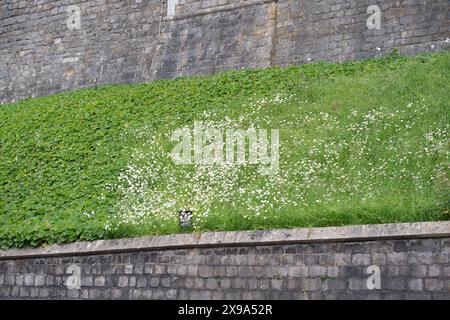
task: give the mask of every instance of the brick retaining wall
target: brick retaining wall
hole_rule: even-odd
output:
[[[205,233],[199,238],[194,235],[181,235],[92,242],[36,249],[0,251],[0,299],[256,299],[450,299],[450,222],[439,222],[334,228],[299,229],[250,232]],[[368,283],[375,284],[369,278],[374,275],[374,268],[380,271],[380,287],[371,287]]]

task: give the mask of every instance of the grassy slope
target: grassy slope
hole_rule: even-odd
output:
[[[146,234],[179,232],[176,218],[178,209],[187,208],[195,211],[195,228],[203,230],[219,230],[332,225],[449,219],[448,206],[448,155],[450,52],[411,58],[395,57],[341,64],[322,63],[282,69],[234,71],[208,77],[186,78],[139,85],[115,85],[32,99],[0,107],[0,246],[7,247]],[[281,166],[278,176],[260,176],[254,166],[225,168],[211,167],[175,166],[167,155],[175,144],[167,138],[174,129],[192,125],[196,119],[221,128],[227,127],[281,129]]]

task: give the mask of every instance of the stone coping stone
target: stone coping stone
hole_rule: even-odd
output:
[[[389,239],[427,238],[450,237],[450,221],[439,221],[437,222],[424,222],[342,226],[338,227],[306,228],[247,231],[212,232],[197,232],[186,234],[180,234],[131,238],[112,240],[101,240],[89,242],[78,242],[60,245],[52,245],[36,248],[0,250],[0,260],[57,256],[74,256],[139,251],[151,251],[158,250],[215,247],[246,246],[252,245],[257,246],[267,245],[341,241],[364,241]]]

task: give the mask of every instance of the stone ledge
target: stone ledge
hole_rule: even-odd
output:
[[[56,256],[65,256],[99,254],[136,251],[141,250],[184,249],[182,248],[237,246],[285,244],[333,241],[361,241],[391,239],[450,237],[450,221],[441,221],[439,222],[424,222],[350,226],[336,227],[288,229],[269,230],[221,232],[210,232],[194,234],[184,234],[111,240],[102,240],[90,242],[79,242],[63,245],[54,245],[33,249],[20,249],[0,250],[0,260]]]

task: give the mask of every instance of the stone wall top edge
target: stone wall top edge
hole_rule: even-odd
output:
[[[59,256],[88,255],[140,251],[217,247],[254,246],[311,243],[317,242],[370,241],[392,239],[427,238],[446,237],[450,236],[450,221],[439,221],[437,222],[422,222],[364,225],[360,225],[336,227],[260,230],[252,231],[233,231],[197,233],[156,236],[110,240],[101,240],[90,242],[80,242],[36,248],[0,250],[0,260],[7,260]]]

